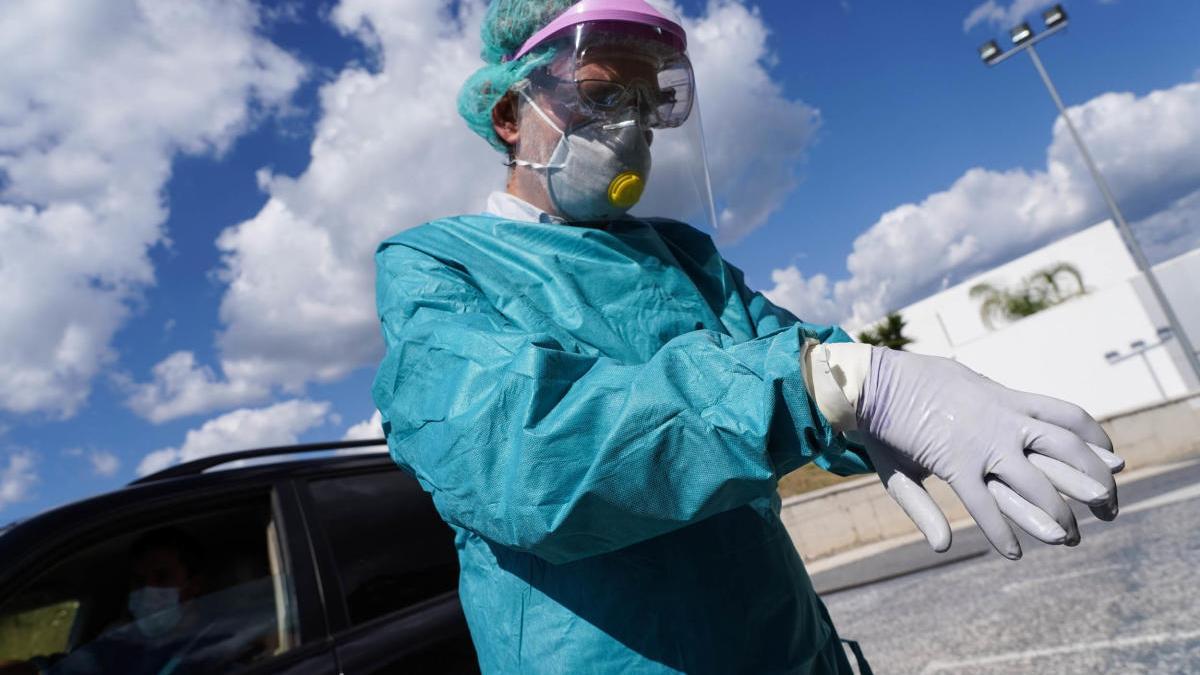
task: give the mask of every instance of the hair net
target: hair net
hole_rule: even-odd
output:
[[[491,0],[481,28],[482,44],[481,55],[486,64],[467,79],[459,93],[458,104],[459,112],[469,127],[498,150],[507,153],[508,147],[495,133],[492,121],[492,109],[512,86],[527,77],[532,70],[548,63],[554,56],[553,48],[537,49],[516,61],[504,62],[504,58],[517,52],[526,40],[575,3],[578,0]]]

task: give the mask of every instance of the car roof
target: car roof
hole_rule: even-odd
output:
[[[202,494],[206,492],[235,491],[256,484],[269,484],[280,479],[396,467],[386,452],[346,451],[382,445],[383,438],[367,441],[334,442],[255,449],[206,458],[171,467],[166,470],[140,478],[121,488],[56,507],[19,522],[11,523],[0,530],[0,564],[10,560],[25,548],[36,545],[41,539],[101,513],[123,511],[131,507],[174,497],[186,493]],[[224,464],[233,464],[231,468],[209,471]]]

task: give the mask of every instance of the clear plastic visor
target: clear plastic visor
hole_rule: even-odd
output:
[[[652,165],[641,200],[629,212],[636,217],[657,217],[678,220],[716,232],[716,219],[704,139],[703,127],[691,61],[671,38],[651,28],[626,24],[596,23],[577,26],[569,37],[555,42],[559,54],[548,66],[529,75],[529,86],[536,99],[548,107],[567,129],[594,122],[607,123],[612,120],[629,119],[631,109],[637,108],[641,125],[650,132]]]

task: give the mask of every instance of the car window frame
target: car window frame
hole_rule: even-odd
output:
[[[431,496],[421,488],[414,477],[390,462],[385,465],[348,466],[340,469],[311,474],[297,478],[298,500],[307,514],[308,532],[313,543],[319,578],[324,589],[330,632],[340,670],[345,673],[404,672],[416,668],[415,672],[426,672],[428,664],[422,665],[425,650],[445,642],[463,641],[471,651],[473,666],[462,672],[480,672],[457,585],[444,592],[356,624],[351,623],[348,603],[337,560],[319,513],[319,507],[308,484],[314,481],[332,480],[396,471],[401,472],[418,490],[414,493],[432,501]]]
[[[297,480],[298,496],[302,508],[314,517],[307,518],[308,531],[314,547],[314,558],[317,563],[317,574],[321,585],[326,591],[326,609],[330,635],[337,641],[348,640],[364,632],[369,632],[385,624],[396,622],[412,615],[449,602],[459,603],[457,587],[407,606],[356,624],[351,621],[347,597],[336,556],[318,514],[319,507],[309,487],[310,482],[354,477],[402,470],[394,465],[378,467],[349,467],[340,470],[311,475]],[[416,480],[408,474],[404,475],[411,480]]]

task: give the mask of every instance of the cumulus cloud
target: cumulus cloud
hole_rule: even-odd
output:
[[[94,473],[99,476],[106,477],[110,477],[116,474],[120,467],[121,463],[118,457],[111,452],[103,451],[95,451],[89,454],[88,459]]]
[[[38,482],[39,478],[35,468],[35,460],[32,452],[26,451],[13,452],[8,456],[6,465],[0,468],[0,510],[11,504],[27,500],[31,496],[33,486]]]
[[[130,312],[129,306],[155,278],[147,250],[167,241],[162,225],[168,212],[162,194],[175,154],[220,154],[254,121],[257,111],[284,104],[302,77],[304,69],[290,56],[257,34],[258,18],[250,0],[9,0],[0,4],[0,172],[0,287],[0,317],[0,409],[21,413],[40,411],[64,417],[72,415],[87,399],[91,380],[114,356],[111,340]]]
[[[806,278],[795,265],[787,268],[773,270],[771,274],[772,288],[764,292],[765,296],[776,304],[787,307],[795,314],[809,321],[819,323],[834,323],[840,318],[841,312],[830,296],[832,288],[827,275],[819,274]]]
[[[1014,0],[1007,4],[993,0],[987,0],[972,10],[964,20],[963,28],[966,33],[979,24],[987,23],[997,28],[1008,29],[1018,24],[1031,13],[1054,4],[1054,0]]]
[[[732,242],[763,225],[799,182],[796,173],[821,123],[820,112],[804,102],[787,98],[764,65],[771,59],[770,32],[758,11],[737,2],[710,2],[703,17],[682,19],[689,36],[689,54],[694,63],[721,241]],[[691,186],[693,157],[680,146],[693,142],[687,126],[700,123],[698,115],[680,130],[660,130],[655,137],[654,167],[644,203],[634,213],[677,215],[700,226],[694,205],[698,200]]]
[[[466,128],[454,111],[460,83],[477,68],[482,2],[394,2],[390,0],[344,0],[329,15],[336,26],[376,50],[380,72],[350,66],[320,91],[321,113],[307,169],[297,178],[260,172],[260,184],[270,197],[258,215],[223,232],[216,243],[224,256],[220,277],[228,286],[220,306],[219,377],[179,356],[159,373],[136,408],[163,416],[231,404],[232,392],[257,392],[272,386],[299,393],[307,382],[336,380],[354,369],[377,362],[382,349],[374,303],[372,251],[385,237],[435,217],[481,210],[489,191],[502,188],[505,174],[502,158]],[[686,19],[701,90],[713,175],[727,237],[740,236],[763,223],[795,184],[795,170],[820,120],[817,112],[802,102],[787,99],[767,72],[768,32],[760,15],[737,1],[713,0],[702,17]],[[190,386],[169,385],[168,374]],[[457,21],[446,21],[455,6]]]
[[[182,444],[153,451],[144,457],[137,468],[138,475],[146,475],[166,468],[174,464],[214,455],[257,447],[295,444],[301,433],[328,422],[330,415],[330,403],[296,399],[257,409],[241,409],[213,418],[197,428],[188,431]]]
[[[266,398],[269,394],[269,388],[244,380],[230,380],[218,377],[211,369],[197,363],[192,352],[182,351],[171,355],[153,367],[151,382],[133,385],[133,392],[128,401],[129,406],[138,414],[156,424],[189,415],[206,412],[218,407],[234,407]]]
[[[890,210],[855,240],[846,264],[850,276],[831,285],[821,276],[806,281],[794,267],[775,271],[769,297],[803,316],[829,311],[830,303],[841,309],[841,321],[859,327],[936,289],[949,274],[958,278],[1008,259],[1067,232],[1102,221],[1108,213],[1062,119],[1055,123],[1044,169],[1000,171],[971,168],[945,190]],[[1157,260],[1187,250],[1197,242],[1200,180],[1200,83],[1192,82],[1139,97],[1126,93],[1107,93],[1069,111],[1139,236],[1145,236]]]
[[[383,436],[381,411],[375,410],[371,417],[356,424],[347,429],[342,440],[364,440],[377,439]]]

